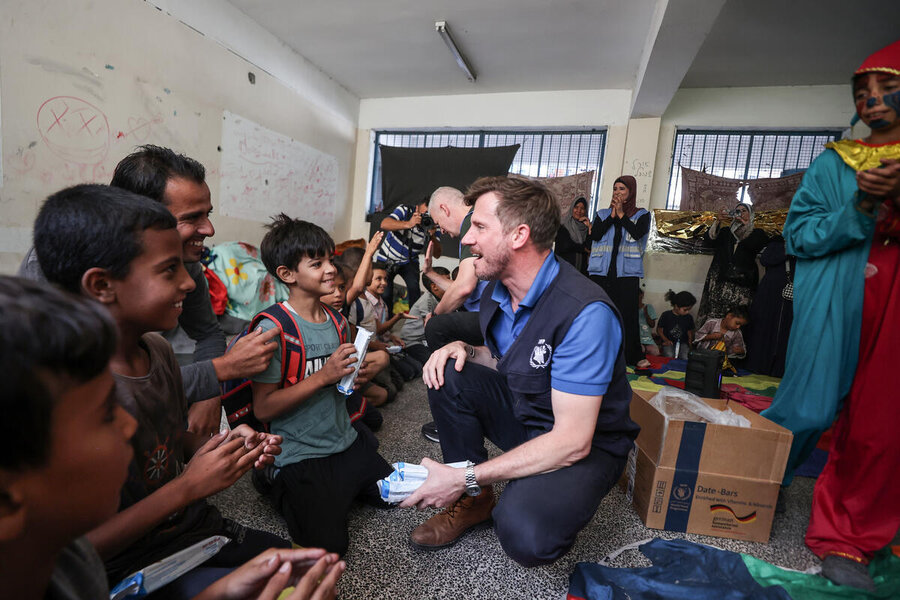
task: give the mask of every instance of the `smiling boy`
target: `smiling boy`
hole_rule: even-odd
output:
[[[328,234],[316,225],[281,214],[275,218],[261,244],[260,253],[267,270],[290,288],[288,300],[275,306],[297,325],[299,347],[286,357],[277,349],[267,370],[253,378],[253,403],[255,416],[284,438],[283,451],[275,460],[276,470],[272,489],[275,505],[286,520],[291,537],[297,544],[319,546],[342,555],[348,547],[347,515],[355,498],[382,506],[375,482],[393,472],[390,466],[377,452],[371,437],[358,435],[350,421],[344,396],[337,391],[336,384],[353,370],[355,347],[348,340],[348,324],[342,315],[324,306],[319,298],[334,292],[336,268],[332,262],[334,243]],[[265,318],[259,325],[265,330],[277,327],[275,322]],[[289,369],[281,369],[285,360]]]
[[[176,220],[161,204],[121,189],[98,185],[79,185],[54,194],[44,204],[35,223],[35,249],[47,279],[73,292],[81,292],[105,306],[116,321],[121,335],[110,365],[117,381],[122,405],[138,422],[128,479],[122,489],[118,513],[87,535],[105,561],[111,582],[211,535],[223,534],[235,540],[203,566],[235,567],[271,546],[288,547],[286,540],[249,529],[225,519],[203,499],[231,485],[252,466],[271,462],[280,441],[277,437],[260,435],[245,427],[209,438],[186,432],[187,405],[177,362],[168,343],[155,332],[173,327],[181,313],[184,298],[195,286],[183,265],[181,242],[175,227]],[[201,588],[211,581],[195,570],[181,579]]]

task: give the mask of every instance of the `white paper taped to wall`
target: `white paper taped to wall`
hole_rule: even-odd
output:
[[[336,158],[225,110],[222,133],[222,157],[220,169],[220,202],[222,215],[266,223],[271,216],[283,212],[290,216],[313,222],[329,231],[333,231],[335,218],[334,209],[337,191],[338,165]]]

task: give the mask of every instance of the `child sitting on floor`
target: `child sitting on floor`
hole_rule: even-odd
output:
[[[725,317],[718,319],[710,319],[696,332],[695,343],[698,348],[709,349],[723,349],[728,358],[743,358],[746,353],[744,341],[740,328],[749,322],[749,310],[747,306],[739,305],[729,309]]]
[[[332,262],[334,242],[320,226],[281,214],[275,218],[261,244],[261,257],[268,271],[289,287],[289,299],[279,305],[296,321],[302,350],[287,357],[277,350],[267,370],[252,379],[254,415],[261,421],[270,423],[271,431],[284,437],[282,454],[275,458],[276,469],[272,493],[275,506],[284,517],[293,540],[300,545],[319,546],[340,554],[346,552],[349,542],[347,517],[354,500],[358,498],[376,506],[383,506],[376,483],[394,470],[377,452],[369,436],[361,435],[352,427],[344,398],[335,385],[354,370],[355,348],[349,341],[349,327],[344,316],[321,303],[320,298],[334,291],[336,269]],[[264,318],[259,325],[265,330],[278,325]],[[282,382],[282,361],[288,361],[287,380]]]
[[[644,304],[644,289],[639,290],[639,312],[640,340],[645,355],[660,356],[660,350],[653,336],[653,332],[656,324],[657,314],[653,306],[649,304]]]
[[[377,407],[381,406],[388,401],[388,390],[370,381],[347,397],[347,407],[353,424],[363,423],[373,432],[379,430],[383,422],[383,417]],[[323,295],[320,299],[322,303],[333,308],[338,312],[343,314],[349,269],[337,264],[334,278],[335,288],[333,292]],[[389,367],[389,355],[385,350],[373,350],[370,345],[365,358],[366,362],[371,364],[371,371],[380,371]],[[355,340],[357,332],[355,327],[350,323],[350,334],[348,340]]]
[[[660,337],[662,342],[662,356],[687,359],[690,346],[693,340],[695,326],[693,318],[689,313],[692,308],[696,303],[696,299],[690,292],[684,291],[676,293],[670,290],[663,297],[672,304],[672,309],[664,312],[659,319],[657,327],[657,333]]]
[[[415,360],[424,365],[432,353],[432,349],[428,348],[425,335],[425,317],[433,311],[444,294],[444,289],[439,286],[423,272],[421,276],[422,286],[425,291],[414,304],[409,311],[409,315],[416,318],[404,321],[400,333],[400,337],[405,342],[405,352]],[[437,266],[432,269],[435,273],[449,277],[450,271],[443,267]]]
[[[371,278],[363,295],[350,306],[350,321],[359,327],[364,328],[375,333],[377,341],[393,346],[395,351],[405,347],[405,343],[390,331],[401,318],[408,319],[416,318],[405,312],[399,312],[388,318],[388,308],[382,296],[388,285],[388,271],[384,264],[375,262],[371,266]],[[406,382],[420,375],[423,367],[421,363],[404,354],[396,353],[391,358],[391,367],[397,371]]]
[[[120,403],[139,422],[132,443],[134,454],[116,515],[89,533],[88,538],[105,561],[111,583],[212,535],[224,535],[234,540],[202,566],[170,584],[173,597],[189,597],[223,574],[221,568],[234,568],[269,547],[290,547],[289,542],[271,534],[249,529],[224,517],[203,499],[228,487],[254,466],[261,468],[279,452],[279,437],[258,433],[245,426],[211,438],[187,432],[187,406],[179,368],[171,347],[156,331],[171,329],[177,323],[182,301],[195,284],[183,266],[181,245],[174,216],[161,204],[122,189],[99,185],[79,185],[51,195],[38,213],[34,233],[35,249],[47,279],[72,292],[81,292],[104,305],[116,322],[121,335],[110,365],[116,380]]]
[[[6,369],[0,403],[0,502],[0,587],[4,598],[43,598],[53,600],[98,600],[110,597],[104,564],[83,534],[115,514],[132,456],[131,440],[138,422],[119,405],[109,363],[117,344],[116,325],[101,304],[60,290],[46,284],[0,275],[0,329],[3,333],[0,362]],[[318,586],[320,593],[332,593],[345,565],[321,549],[267,550],[199,594],[195,600],[256,598],[263,588],[281,590],[303,576],[302,587],[310,591],[292,599],[309,598]]]

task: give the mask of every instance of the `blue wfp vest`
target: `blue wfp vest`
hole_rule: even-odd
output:
[[[616,263],[616,271],[617,277],[643,277],[643,254],[647,241],[648,235],[643,236],[640,240],[635,240],[623,227]],[[588,266],[588,273],[592,275],[606,276],[609,270],[609,265],[612,253],[615,231],[615,226],[611,226],[600,240],[592,243]],[[638,209],[630,219],[634,224],[643,215],[649,212],[644,209]],[[609,217],[611,209],[598,210],[598,216],[601,221]]]
[[[549,365],[553,350],[561,344],[576,316],[589,304],[600,301],[610,307],[621,322],[621,316],[604,291],[564,261],[559,261],[559,273],[540,297],[521,333],[498,362],[497,370],[503,376],[514,399],[514,416],[529,429],[529,436],[534,437],[550,430],[554,423],[551,400],[551,374]],[[611,381],[602,401],[594,433],[593,446],[620,457],[627,455],[640,428],[629,417],[631,389],[627,379],[623,350],[620,346],[616,359]],[[496,284],[495,280],[489,284],[482,297],[480,311],[480,322],[485,341],[493,356],[499,357],[499,350],[488,332],[490,323],[500,309],[492,294]]]

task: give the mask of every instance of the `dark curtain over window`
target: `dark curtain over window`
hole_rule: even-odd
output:
[[[502,176],[507,174],[519,149],[517,145],[483,148],[408,148],[380,146],[382,173],[384,212],[372,216],[372,234],[377,229],[381,221],[399,204],[414,205],[427,200],[435,189],[442,186],[454,187],[464,192],[471,183],[482,176]],[[443,244],[444,256],[458,257],[458,240],[449,240],[446,235]]]

